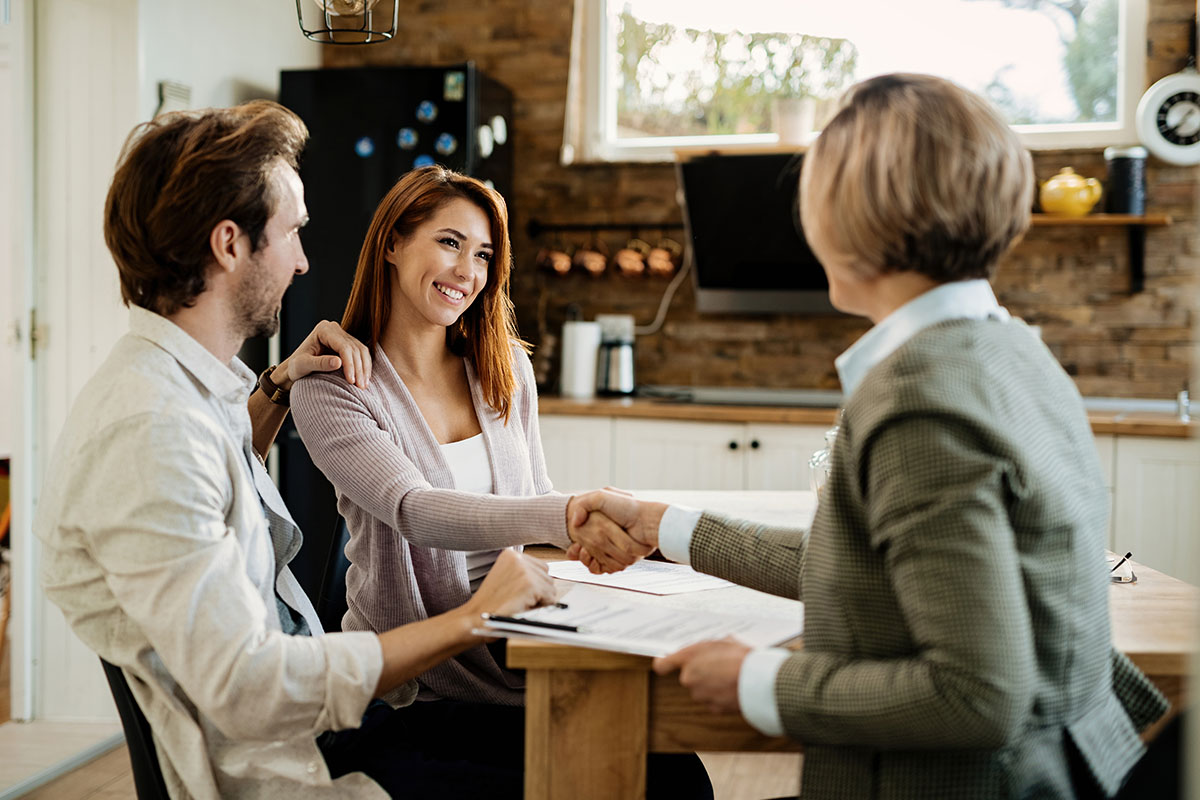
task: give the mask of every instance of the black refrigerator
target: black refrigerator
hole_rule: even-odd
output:
[[[310,266],[308,274],[298,277],[285,296],[281,312],[281,354],[290,354],[321,319],[340,320],[347,302],[361,245],[377,204],[400,176],[413,168],[436,163],[491,183],[511,204],[512,169],[511,92],[467,63],[438,67],[396,67],[282,71],[280,102],[298,114],[309,128],[310,138],[300,163],[310,221],[301,235]],[[312,462],[289,419],[278,439],[280,491],[305,537],[305,545],[292,564],[293,572],[314,600],[338,520],[334,491]]]

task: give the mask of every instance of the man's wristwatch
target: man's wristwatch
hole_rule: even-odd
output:
[[[272,365],[261,373],[258,380],[258,386],[262,391],[270,402],[277,405],[285,407],[289,407],[290,404],[289,391],[278,387],[271,379],[271,375],[278,365]]]

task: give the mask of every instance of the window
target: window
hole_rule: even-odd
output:
[[[936,73],[990,98],[1032,148],[1094,147],[1135,142],[1133,115],[1145,81],[1146,0],[851,0],[843,3],[761,0],[716,3],[691,0],[577,0],[564,160],[670,160],[676,147],[769,147],[806,142],[834,111],[841,92],[856,81],[877,74],[901,71]]]

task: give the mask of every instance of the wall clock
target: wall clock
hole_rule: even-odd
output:
[[[1151,86],[1140,100],[1136,114],[1136,128],[1140,140],[1152,154],[1171,164],[1192,165],[1200,163],[1200,73],[1192,66],[1180,72],[1163,78]]]

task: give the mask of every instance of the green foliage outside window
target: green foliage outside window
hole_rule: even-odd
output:
[[[753,33],[711,31],[641,20],[626,6],[617,18],[618,77],[617,92],[617,138],[772,133],[772,107],[776,98],[809,97],[818,101],[817,128],[834,108],[837,97],[853,82],[860,53],[850,39],[777,32]],[[1042,13],[1053,22],[1062,45],[1062,69],[1077,112],[1072,118],[1054,118],[1039,109],[1036,97],[1017,95],[1004,79],[1013,65],[999,67],[988,84],[970,87],[990,98],[1013,125],[1113,121],[1117,118],[1117,64],[1120,0],[972,0],[1000,4],[1008,8]]]
[[[620,59],[617,122],[620,136],[679,136],[725,134],[769,133],[772,129],[771,106],[775,97],[812,97],[818,100],[833,99],[853,81],[857,49],[846,39],[783,33],[726,33],[647,22],[636,18],[627,7],[619,16],[618,49]]]

